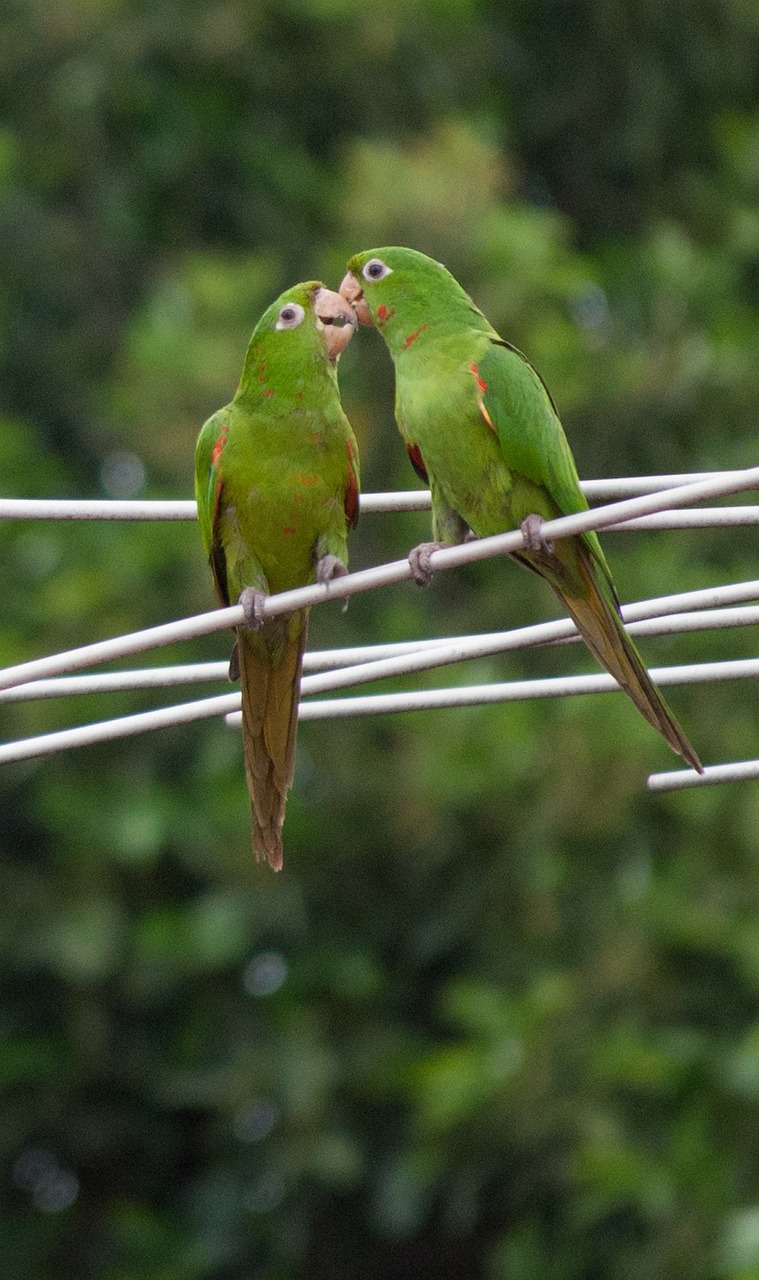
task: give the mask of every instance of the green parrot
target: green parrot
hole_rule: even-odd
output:
[[[431,488],[433,541],[412,549],[409,559],[415,579],[424,585],[431,576],[430,555],[439,547],[460,543],[470,532],[482,538],[520,527],[526,546],[513,557],[544,578],[568,610],[586,644],[676,753],[701,773],[701,763],[653,682],[621,621],[617,593],[596,533],[590,532],[552,543],[541,536],[542,521],[587,509],[573,457],[552,398],[536,371],[518,350],[502,339],[447,269],[420,252],[399,246],[361,252],[351,259],[340,292],[354,306],[359,322],[377,327],[394,361],[396,377],[396,418],[414,469]]]
[[[277,871],[282,867],[282,827],[287,793],[293,776],[299,686],[307,631],[308,609],[264,620],[262,607],[265,596],[316,582],[324,583],[347,572],[347,534],[358,518],[359,492],[358,453],[354,434],[340,404],[335,364],[356,328],[356,316],[346,301],[317,282],[305,282],[286,290],[264,313],[251,336],[239,386],[232,402],[209,418],[200,432],[195,453],[195,487],[202,540],[210,563],[216,597],[222,607],[239,601],[245,611],[246,625],[239,627],[230,665],[230,679],[241,678],[244,760],[252,813],[254,853]]]

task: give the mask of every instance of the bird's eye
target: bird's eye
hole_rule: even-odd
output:
[[[292,329],[296,327],[303,321],[305,313],[303,307],[296,303],[288,303],[280,309],[276,323],[275,328],[279,330],[286,329]]]
[[[380,280],[391,273],[393,270],[379,259],[370,259],[364,266],[362,270],[363,277],[368,281],[375,282]]]

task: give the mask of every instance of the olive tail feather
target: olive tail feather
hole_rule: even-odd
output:
[[[554,588],[571,615],[583,639],[602,666],[612,675],[649,723],[660,732],[671,749],[699,773],[704,772],[701,762],[666,702],[651,678],[632,640],[625,629],[614,600],[606,597],[583,558],[579,558],[578,566],[587,590],[582,596],[569,595]]]
[[[273,870],[280,870],[283,862],[282,830],[287,794],[293,777],[300,680],[307,627],[305,620],[296,635],[282,638],[281,623],[277,643],[272,643],[265,629],[255,634],[239,629],[237,648],[241,679],[242,699],[244,764],[251,805],[253,850],[258,861],[267,861]]]

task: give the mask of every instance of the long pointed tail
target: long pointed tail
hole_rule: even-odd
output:
[[[585,642],[598,660],[623,688],[649,723],[660,732],[670,747],[698,772],[703,773],[701,762],[657,687],[652,681],[632,640],[626,631],[613,599],[606,596],[598,582],[592,567],[582,552],[577,557],[576,564],[586,589],[581,595],[571,594],[552,583],[553,588],[568,610]]]
[[[276,621],[276,630],[270,625],[255,633],[242,629],[238,629],[238,650],[242,695],[244,761],[251,806],[254,854],[259,861],[267,860],[273,870],[281,870],[283,859],[282,832],[287,794],[293,777],[300,679],[307,632],[306,614]]]

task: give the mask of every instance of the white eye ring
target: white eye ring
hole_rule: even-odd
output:
[[[276,330],[291,329],[295,328],[302,323],[305,315],[304,309],[299,303],[291,302],[284,305],[280,310],[275,326]]]
[[[364,266],[361,273],[365,280],[372,282],[377,282],[392,273],[392,268],[389,267],[379,259],[373,258],[368,261]]]

